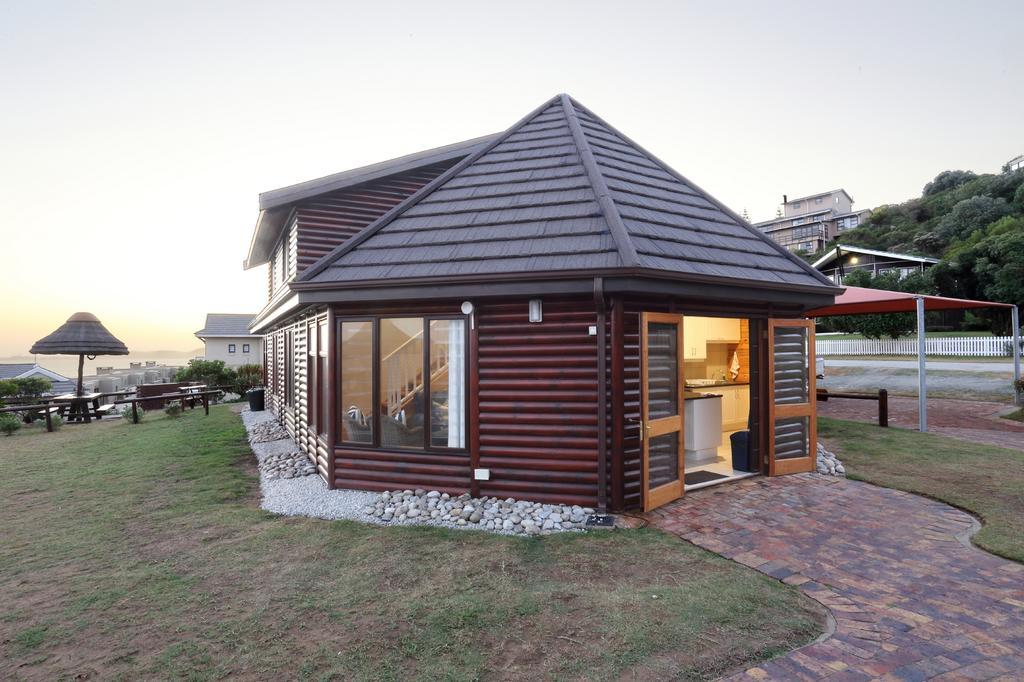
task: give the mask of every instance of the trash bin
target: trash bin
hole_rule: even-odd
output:
[[[263,411],[265,408],[265,388],[256,388],[248,391],[247,395],[250,411]]]
[[[749,439],[749,431],[739,431],[734,433],[730,436],[732,456],[732,468],[739,471],[750,472]]]

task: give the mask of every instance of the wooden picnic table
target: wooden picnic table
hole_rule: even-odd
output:
[[[50,398],[47,402],[60,407],[62,412],[66,411],[65,421],[70,423],[81,422],[89,423],[93,418],[100,419],[110,408],[105,409],[100,406],[99,402],[103,394],[96,392],[84,394],[80,396],[74,393],[64,394]]]

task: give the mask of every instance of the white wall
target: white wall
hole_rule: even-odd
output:
[[[263,359],[262,348],[262,338],[258,337],[219,337],[205,339],[205,360],[223,360],[229,367],[237,367],[244,364],[262,364]],[[234,344],[235,352],[229,353],[229,344]],[[249,353],[243,352],[245,343],[249,345]]]

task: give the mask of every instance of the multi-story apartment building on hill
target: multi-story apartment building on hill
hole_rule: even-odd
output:
[[[820,251],[841,232],[859,226],[870,214],[870,210],[854,211],[852,198],[843,188],[790,200],[783,194],[782,216],[771,220],[754,223],[754,226],[778,243],[793,251],[812,253]]]

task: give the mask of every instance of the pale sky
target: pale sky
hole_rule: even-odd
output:
[[[503,129],[556,93],[567,92],[738,212],[747,209],[754,220],[771,218],[784,192],[791,197],[844,187],[862,209],[915,196],[936,173],[948,167],[995,173],[1007,159],[1024,152],[1024,2],[558,2],[376,2],[141,2],[0,2],[0,356],[19,354],[78,310],[92,311],[133,350],[193,349],[206,312],[256,312],[266,300],[265,271],[240,269],[257,215],[258,192]]]

